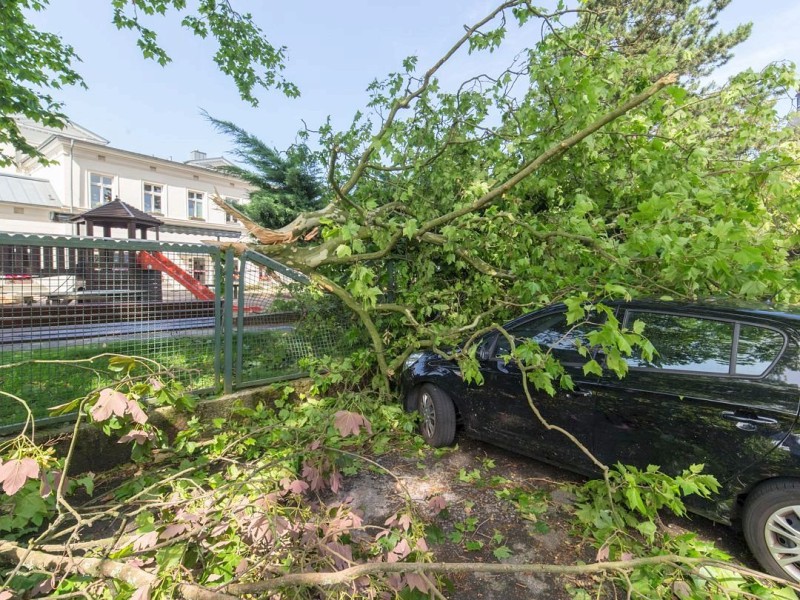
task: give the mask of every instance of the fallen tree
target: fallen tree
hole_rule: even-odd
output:
[[[474,25],[429,69],[419,74],[413,56],[399,72],[370,87],[369,113],[360,113],[346,132],[322,128],[318,136],[327,158],[329,204],[322,210],[303,214],[281,229],[269,230],[236,213],[258,241],[259,250],[305,273],[355,311],[369,336],[383,389],[411,351],[451,344],[473,331],[525,309],[572,297],[668,296],[674,298],[721,295],[788,300],[798,299],[797,267],[791,258],[798,245],[797,130],[779,113],[777,101],[797,86],[792,65],[772,64],[759,73],[744,72],[717,86],[705,78],[748,33],[746,26],[725,34],[715,30],[716,16],[727,1],[659,3],[635,1],[589,2],[549,13],[520,0],[503,3]],[[517,29],[542,31],[538,43],[517,51],[511,64],[495,73],[476,74],[445,91],[446,70],[459,52],[502,51],[506,38],[519,39]]]

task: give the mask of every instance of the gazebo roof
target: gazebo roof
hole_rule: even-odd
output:
[[[103,226],[127,226],[132,222],[138,228],[158,227],[164,225],[162,221],[122,201],[118,197],[113,200],[103,204],[70,219],[71,222],[85,222]]]

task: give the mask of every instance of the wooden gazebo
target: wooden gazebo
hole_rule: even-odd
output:
[[[146,268],[135,259],[139,251],[124,248],[116,249],[106,247],[95,250],[84,248],[78,249],[77,261],[74,271],[77,281],[83,281],[83,289],[79,291],[83,301],[128,302],[162,302],[162,277],[160,271]],[[128,239],[137,239],[137,230],[143,240],[147,240],[147,231],[152,228],[155,232],[155,239],[159,240],[159,226],[164,225],[162,221],[116,198],[115,199],[69,219],[77,225],[77,234],[81,236],[81,225],[85,223],[85,236],[94,236],[96,230],[102,231],[102,237],[110,238],[112,229],[127,229]]]
[[[143,239],[147,239],[147,230],[152,228],[155,232],[155,239],[159,240],[159,226],[164,225],[162,221],[122,201],[117,197],[113,201],[105,203],[86,212],[71,218],[70,221],[77,224],[77,234],[81,236],[80,225],[85,223],[85,235],[93,237],[95,228],[101,229],[103,237],[111,237],[111,228],[127,229],[129,239],[137,239],[137,229]]]

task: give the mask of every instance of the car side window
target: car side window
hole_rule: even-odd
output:
[[[785,344],[785,339],[783,335],[775,330],[749,325],[741,325],[739,333],[736,358],[735,373],[741,375],[759,376],[764,374],[769,367],[779,356]]]
[[[576,361],[587,360],[580,356],[577,350],[578,344],[586,346],[590,345],[586,336],[591,324],[583,323],[568,325],[565,313],[555,313],[527,321],[507,330],[509,334],[513,336],[517,344],[532,340],[538,343],[543,350],[552,349],[559,359]],[[500,335],[494,350],[494,356],[499,357],[511,354],[511,348],[509,342],[504,336]]]
[[[731,372],[730,365],[733,346],[734,323],[688,316],[684,316],[629,310],[626,323],[629,328],[637,320],[644,322],[645,326],[643,334],[654,346],[657,353],[650,362],[642,357],[638,347],[626,360],[632,368],[653,368],[665,370],[726,374]]]

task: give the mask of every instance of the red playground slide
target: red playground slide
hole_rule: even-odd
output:
[[[212,300],[216,297],[213,292],[183,269],[182,269],[162,253],[157,251],[152,252],[142,251],[137,252],[137,263],[143,267],[157,270],[167,274],[175,280],[190,292],[198,299],[203,300]]]

